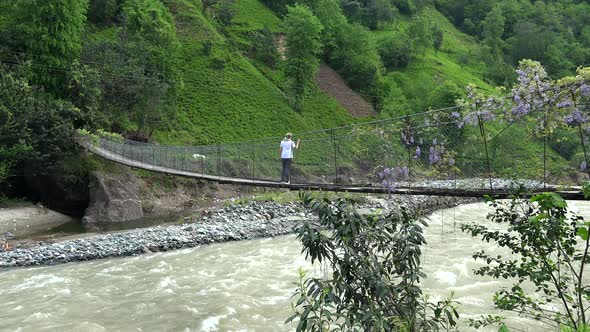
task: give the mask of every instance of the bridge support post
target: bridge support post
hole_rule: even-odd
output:
[[[337,169],[337,147],[335,137],[334,129],[331,129],[331,138],[333,150],[333,154],[334,172],[334,183],[335,181],[336,183],[338,174]]]
[[[484,121],[481,116],[482,115],[478,115],[478,123],[480,131],[480,133],[483,139],[484,143],[485,153],[486,157],[486,161],[488,172],[488,176],[489,180],[490,190],[493,190],[492,173],[489,154],[488,149],[487,139],[485,129]]]
[[[219,143],[217,146],[217,174],[220,178],[221,175],[221,171],[220,173],[221,167],[220,163],[221,161],[221,146]]]
[[[255,156],[254,145],[254,141],[252,141],[251,144],[251,152],[252,170],[252,177],[254,180],[255,176]]]

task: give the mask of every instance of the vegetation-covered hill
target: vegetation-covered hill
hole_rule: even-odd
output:
[[[523,0],[513,7],[505,0],[494,6],[492,1],[447,0],[443,1],[413,0],[299,0],[17,0],[0,2],[0,183],[10,183],[26,169],[27,174],[45,174],[64,167],[63,160],[76,160],[72,137],[76,129],[101,130],[118,133],[130,138],[155,141],[161,144],[203,144],[234,141],[333,127],[357,121],[333,98],[320,90],[314,82],[314,75],[322,61],[336,70],[353,90],[373,105],[377,117],[389,117],[453,105],[456,99],[464,96],[465,86],[471,82],[490,92],[494,85],[513,83],[516,60],[527,55],[548,60],[555,75],[570,74],[570,67],[588,61],[587,15],[581,13],[587,6],[581,1],[559,1],[555,4],[527,6]],[[543,47],[532,53],[518,51],[531,45],[524,42],[537,31],[543,32]],[[520,26],[518,18],[532,24]],[[79,174],[85,166],[74,167]],[[573,53],[557,52],[556,47]]]

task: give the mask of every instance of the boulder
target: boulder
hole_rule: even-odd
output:
[[[137,182],[133,175],[128,172],[118,173],[113,173],[93,172],[90,181],[90,202],[82,222],[86,225],[91,225],[109,223],[117,223],[139,219],[144,216],[142,208],[142,204],[138,194]]]

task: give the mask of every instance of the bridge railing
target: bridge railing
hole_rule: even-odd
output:
[[[403,117],[299,134],[294,135],[294,140],[301,139],[301,148],[295,152],[292,171],[292,182],[305,184],[324,183],[340,185],[379,185],[385,181],[397,187],[416,187],[436,184],[442,187],[463,187],[497,189],[522,183],[531,189],[540,188],[549,184],[567,186],[580,185],[587,175],[580,170],[578,161],[567,160],[558,148],[549,147],[546,141],[527,132],[523,126],[512,126],[508,124],[484,123],[479,126],[468,125],[456,119],[453,114],[457,107]],[[93,144],[115,161],[124,161],[133,166],[154,170],[161,169],[176,170],[200,175],[274,181],[280,180],[281,168],[278,149],[282,137],[272,137],[255,140],[217,145],[187,146],[164,146],[126,141],[116,142],[101,138]]]

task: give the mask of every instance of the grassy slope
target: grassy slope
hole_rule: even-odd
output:
[[[274,70],[243,55],[237,48],[243,49],[249,45],[248,33],[268,26],[272,32],[281,32],[281,19],[257,0],[236,0],[233,5],[235,15],[231,25],[226,31],[227,36],[221,33],[211,14],[202,15],[200,0],[168,0],[163,2],[167,5],[174,17],[179,39],[182,45],[180,62],[183,84],[177,104],[177,117],[165,128],[158,130],[155,134],[157,140],[164,144],[202,144],[235,141],[268,136],[278,136],[288,131],[301,132],[343,125],[355,121],[336,101],[314,88],[307,97],[303,111],[299,114],[292,109],[288,96],[289,83],[280,70]],[[407,69],[388,73],[386,77],[396,81],[408,98],[415,101],[417,110],[428,108],[425,97],[439,84],[448,79],[462,86],[474,82],[486,89],[492,88],[477,77],[483,66],[475,60],[479,51],[475,41],[459,31],[437,11],[432,9],[426,12],[432,21],[440,25],[446,33],[442,50],[436,56],[431,49],[420,55]],[[409,24],[409,18],[401,17],[394,25],[373,33],[376,39],[387,37],[396,29],[406,29]],[[92,32],[93,38],[108,40],[116,36],[116,27]],[[462,68],[457,64],[461,53],[471,54],[471,63]],[[203,43],[209,39],[214,45],[210,54],[206,55],[203,50]],[[214,66],[221,61],[223,66]]]
[[[178,35],[182,46],[180,66],[183,76],[184,87],[179,96],[177,118],[168,130],[159,131],[156,135],[157,139],[164,143],[204,144],[209,143],[235,141],[273,135],[281,135],[288,131],[299,132],[347,124],[352,118],[334,100],[314,90],[310,92],[304,110],[300,113],[295,112],[291,107],[288,99],[279,87],[257,69],[252,62],[232,47],[227,38],[218,32],[212,21],[201,14],[200,2],[196,0],[171,0],[167,2],[176,22]],[[237,0],[236,5],[239,10],[235,20],[238,24],[233,24],[243,37],[247,31],[260,28],[267,24],[273,29],[278,29],[280,20],[256,0]],[[209,39],[215,44],[210,55],[204,55],[202,43]],[[224,62],[223,69],[214,65],[215,61]]]
[[[272,32],[280,32],[281,30],[280,25],[282,21],[271,11],[258,0],[237,0],[232,7],[235,13],[235,15],[232,21],[232,25],[231,29],[237,31],[250,31],[263,29],[266,25]]]
[[[386,77],[396,82],[403,91],[407,98],[419,103],[418,107],[424,109],[429,107],[426,96],[440,84],[446,80],[456,83],[459,87],[463,87],[470,83],[474,83],[486,91],[493,88],[481,79],[484,65],[479,59],[479,46],[473,38],[461,32],[441,14],[434,9],[430,8],[423,12],[433,24],[437,24],[444,30],[444,39],[442,48],[436,55],[433,49],[424,50],[406,69],[389,72]],[[381,30],[373,32],[376,41],[394,36],[396,30],[404,30],[408,28],[411,18],[402,16],[391,25]],[[459,65],[459,60],[462,55],[468,55],[470,62],[464,66]]]
[[[437,54],[432,49],[428,49],[417,57],[406,69],[387,72],[386,78],[395,81],[417,110],[427,110],[430,106],[428,102],[430,93],[440,84],[447,80],[455,83],[462,88],[469,84],[475,84],[486,92],[495,89],[490,85],[481,79],[485,66],[480,57],[480,47],[474,38],[461,32],[445,17],[433,8],[428,8],[424,13],[431,23],[439,25],[444,30],[444,39],[442,47]],[[493,159],[492,166],[494,170],[501,169],[505,172],[504,176],[509,176],[511,172],[536,178],[542,178],[542,167],[543,147],[541,139],[533,137],[527,130],[520,126],[513,126],[490,144],[490,153]],[[409,17],[401,17],[390,26],[372,33],[377,42],[383,38],[391,38],[397,30],[407,30],[411,22]],[[547,165],[550,174],[562,174],[564,166],[568,163],[553,150],[548,150],[551,161]],[[487,125],[487,137],[493,137],[505,127],[505,123],[493,122]],[[459,154],[469,158],[482,152],[482,145],[475,147],[467,147]],[[467,128],[467,136],[476,141],[481,140],[478,128]],[[466,56],[470,59],[468,63],[460,66],[460,58]],[[504,155],[509,156],[522,156],[517,160],[506,160]],[[515,145],[514,142],[523,142]]]

